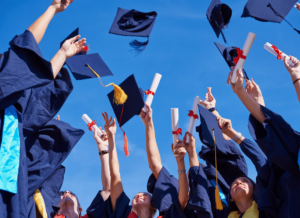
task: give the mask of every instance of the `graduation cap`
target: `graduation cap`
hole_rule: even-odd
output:
[[[121,127],[133,117],[136,115],[139,115],[144,105],[143,92],[138,86],[136,81],[134,75],[131,75],[119,85],[120,89],[122,89],[126,94],[126,99],[123,103],[119,104],[115,101],[116,95],[115,91],[110,92],[108,95],[109,100],[114,111],[116,117],[119,124],[119,126],[123,132],[125,143],[124,147],[125,155],[127,156],[129,155],[127,138],[125,133],[122,129]]]
[[[102,59],[98,53],[93,53],[95,54],[77,55],[71,57],[66,60],[66,63],[76,80],[80,80],[92,78],[100,78],[100,76],[106,76],[113,75],[113,74],[105,63]]]
[[[239,48],[231,46],[229,47],[227,47],[221,44],[214,42],[221,54],[230,68],[234,66],[236,66],[238,59],[236,59],[238,56],[237,48],[238,50]],[[242,70],[244,78],[249,79],[245,70],[244,69]]]
[[[117,35],[128,36],[147,37],[147,41],[145,42],[140,42],[134,39],[131,43],[130,41],[130,46],[135,50],[137,54],[143,51],[147,46],[149,42],[149,37],[153,28],[157,15],[155,11],[147,13],[145,13],[132,9],[133,10],[128,10],[120,8],[119,7],[116,16],[110,29],[109,33],[115,34]]]
[[[222,4],[220,0],[212,0],[212,1],[206,13],[208,21],[209,21],[218,38],[221,33],[225,43],[227,43],[224,35],[222,29],[225,29],[228,25],[230,21],[231,15],[232,17],[232,12],[231,8],[227,5],[226,4]]]
[[[251,17],[259,21],[280,23],[284,20],[296,31],[300,34],[300,31],[293,27],[290,22],[288,22],[285,18],[293,7],[297,1],[298,0],[283,0],[285,1],[279,0],[249,0],[246,4],[243,12],[242,17]]]
[[[79,28],[78,28],[75,30],[66,38],[60,43],[60,48],[61,48],[65,41],[70,39],[78,35],[79,35]],[[89,50],[88,46],[85,46],[83,50],[76,54],[77,55],[83,55],[87,54],[88,49]],[[76,41],[78,41],[77,39]]]

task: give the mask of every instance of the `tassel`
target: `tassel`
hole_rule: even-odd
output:
[[[148,37],[146,42],[140,42],[136,40],[131,41],[129,44],[133,49],[133,51],[135,51],[137,55],[141,53],[141,52],[145,50],[149,42],[149,38]]]
[[[128,144],[128,140],[125,132],[121,127],[120,125],[122,118],[124,107],[124,103],[122,109],[122,110],[121,112],[119,124],[119,128],[122,130],[124,138],[124,152],[126,157],[130,156],[129,155],[129,153],[128,146],[129,148]]]
[[[223,39],[226,44],[227,44],[227,42],[224,34],[222,30],[221,29],[221,34]]]
[[[38,188],[35,192],[34,199],[36,205],[38,209],[38,210],[43,218],[48,218],[47,215],[45,204],[44,200],[41,193],[39,189]]]
[[[111,85],[114,87],[114,103],[119,104],[117,105],[123,104],[125,103],[128,97],[125,92],[124,92],[120,86],[113,84],[115,83],[111,83],[107,85],[105,85],[103,84],[100,76],[87,64],[85,65],[99,78],[100,82],[100,83],[103,87],[107,87]]]
[[[214,128],[212,129],[213,135],[214,144],[215,152],[215,161],[216,177],[216,182],[215,197],[216,209],[219,210],[223,210],[223,207],[219,192],[218,180],[217,175],[218,175],[217,166],[217,150],[215,141]]]

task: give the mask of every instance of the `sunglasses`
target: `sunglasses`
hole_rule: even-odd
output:
[[[67,192],[67,191],[60,191],[59,193],[61,197],[62,196]],[[76,197],[76,195],[70,191],[68,191],[70,193],[71,195]]]

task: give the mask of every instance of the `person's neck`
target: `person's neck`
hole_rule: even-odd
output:
[[[152,218],[152,215],[150,210],[148,209],[150,208],[142,207],[137,211],[137,216],[140,218]]]
[[[74,208],[68,207],[62,207],[58,213],[59,215],[62,214],[68,218],[79,218],[78,212],[77,214],[74,210]]]
[[[235,203],[240,212],[240,213],[244,213],[247,209],[251,207],[253,203],[253,199],[245,199],[247,200],[243,200],[236,202]]]

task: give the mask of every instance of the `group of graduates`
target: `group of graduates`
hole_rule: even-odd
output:
[[[182,139],[171,145],[171,150],[176,160],[178,168],[178,179],[171,175],[162,163],[156,140],[153,119],[154,112],[148,104],[138,105],[139,115],[145,127],[146,149],[149,166],[152,172],[148,180],[147,187],[148,192],[138,192],[131,201],[125,193],[126,188],[122,184],[117,153],[115,136],[117,129],[116,120],[106,113],[102,113],[105,124],[101,135],[94,128],[94,138],[98,147],[101,164],[101,176],[103,189],[98,193],[86,211],[86,215],[82,216],[82,209],[76,195],[70,191],[60,191],[64,179],[65,167],[61,165],[85,132],[73,127],[59,119],[53,119],[67,99],[73,88],[68,70],[63,67],[68,58],[86,51],[86,40],[77,35],[66,40],[50,62],[44,59],[38,45],[42,39],[49,24],[54,15],[65,10],[74,0],[53,0],[51,5],[24,33],[13,38],[8,51],[0,55],[0,142],[0,216],[14,218],[80,218],[154,218],[158,210],[160,216],[167,218],[243,218],[300,218],[300,191],[299,152],[300,134],[291,127],[283,118],[266,107],[260,88],[253,80],[246,79],[242,70],[238,68],[236,83],[230,83],[234,67],[229,74],[227,82],[250,113],[248,127],[254,141],[246,138],[234,129],[230,120],[222,117],[216,107],[216,101],[209,87],[205,99],[199,102],[199,112],[201,123],[196,129],[203,145],[199,155],[207,164],[199,164],[194,135],[187,131]],[[290,56],[293,66],[285,58],[284,63],[290,75],[300,103],[300,62],[295,58]],[[257,174],[255,181],[249,178],[244,154],[250,159],[256,168]],[[183,161],[187,153],[189,161],[189,170]]]

